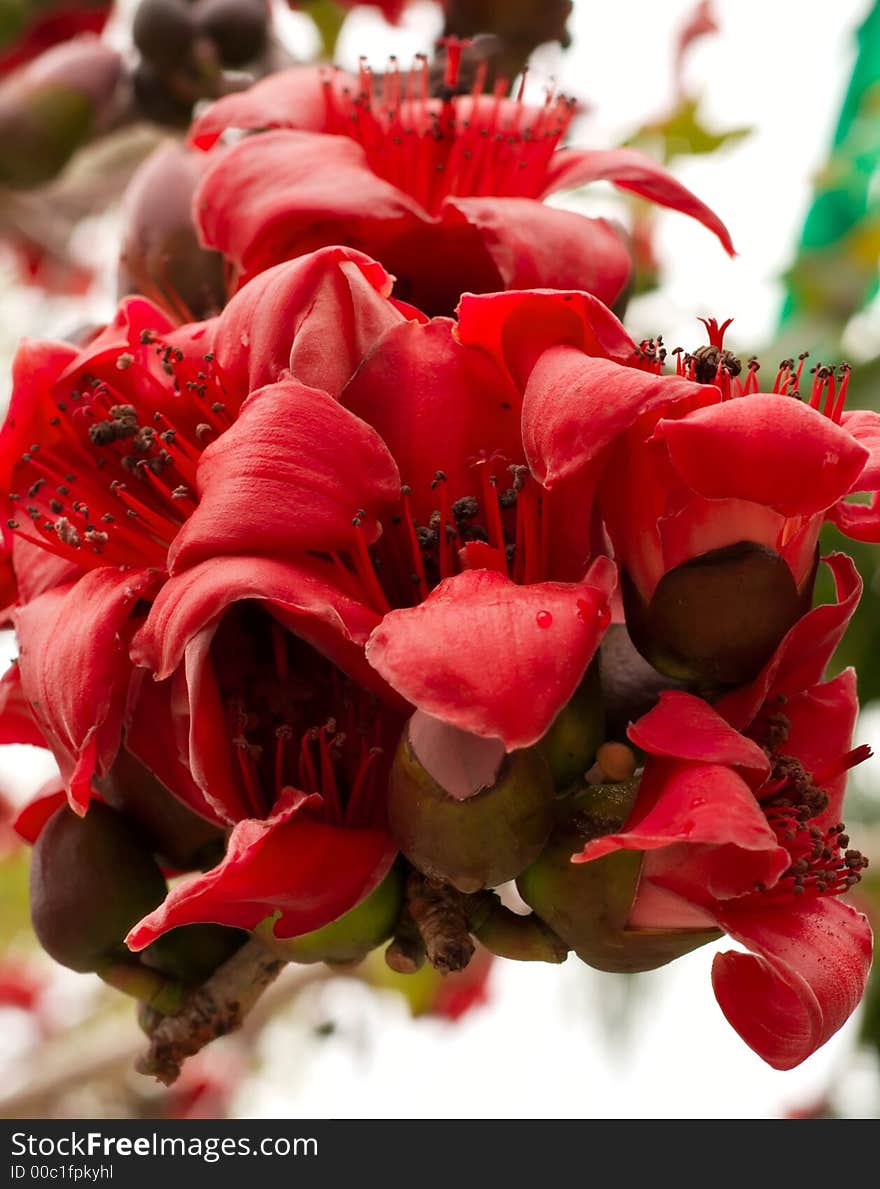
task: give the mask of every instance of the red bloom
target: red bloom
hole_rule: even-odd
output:
[[[650,390],[646,377],[564,346],[543,354],[528,378],[524,409],[530,458],[543,454],[542,480],[548,487],[577,475],[594,475],[604,521],[623,571],[631,629],[638,645],[637,617],[653,615],[668,593],[664,578],[696,559],[748,542],[759,561],[762,601],[779,600],[778,618],[767,625],[767,638],[755,640],[756,659],[746,656],[743,642],[731,644],[748,670],[732,678],[722,673],[721,682],[750,678],[808,602],[812,588],[819,529],[827,517],[854,535],[867,538],[880,531],[877,506],[845,503],[850,493],[880,489],[876,444],[880,438],[880,418],[871,411],[844,412],[849,372],[817,368],[808,403],[794,399],[804,363],[783,362],[770,393],[758,393],[757,366],[750,364],[744,381],[739,378],[739,362],[722,349],[723,330],[710,320],[711,344],[690,356],[677,355],[677,383],[665,377]],[[740,588],[738,608],[715,609],[716,620],[727,612],[732,641],[736,636],[733,616],[753,617]],[[644,363],[659,372],[666,351],[652,343],[643,343]],[[681,601],[683,588],[676,586],[670,600]],[[693,615],[682,631],[694,633]],[[729,553],[716,557],[736,563]]]
[[[248,342],[259,348],[259,328],[248,329],[256,307],[233,301],[218,321],[173,329],[161,313],[142,299],[125,301],[115,322],[82,351],[65,344],[25,343],[16,358],[12,404],[0,440],[0,458],[15,512],[7,531],[22,607],[15,615],[21,648],[20,683],[38,729],[53,748],[67,780],[72,805],[82,811],[88,799],[92,774],[106,772],[117,752],[132,670],[127,645],[147,605],[162,582],[172,544],[194,511],[185,544],[196,551],[200,526],[210,532],[215,509],[209,496],[198,505],[197,464],[209,440],[223,437],[239,413],[254,435],[269,406],[304,415],[316,440],[332,441],[341,467],[354,460],[345,450],[367,451],[355,468],[364,479],[348,487],[352,500],[368,509],[380,500],[394,464],[377,462],[378,439],[331,399],[289,379],[269,388],[289,368],[307,380],[320,371],[323,386],[330,389],[345,382],[375,334],[402,318],[377,290],[391,286],[382,269],[354,253],[336,248],[287,268],[282,277],[267,272],[250,295],[262,314],[272,309],[285,326],[284,339],[249,362]],[[288,476],[287,498],[295,497],[301,512],[300,531],[290,522],[282,545],[315,543],[313,524],[320,523],[323,546],[332,545],[333,493],[340,484],[326,453]],[[34,734],[16,698],[5,730]],[[268,534],[238,542],[247,554],[272,548]],[[335,344],[332,369],[319,365],[330,330]],[[344,507],[345,536],[351,536],[351,509]]]
[[[574,105],[562,97],[536,108],[521,101],[481,95],[481,77],[472,95],[430,99],[426,63],[402,77],[393,65],[379,93],[366,69],[359,78],[302,67],[270,76],[246,92],[218,100],[193,126],[192,143],[209,148],[226,128],[264,130],[220,154],[196,194],[194,209],[204,241],[230,258],[241,283],[273,264],[334,241],[355,245],[381,261],[397,277],[397,295],[430,313],[451,313],[461,293],[544,286],[585,289],[610,304],[619,296],[630,273],[629,255],[620,234],[610,223],[542,205],[548,193],[602,179],[699,219],[733,252],[727,229],[711,211],[652,160],[630,149],[595,151],[557,148],[572,118]],[[449,47],[446,85],[454,88],[461,46]]]
[[[802,1062],[843,1024],[861,999],[870,963],[871,937],[867,919],[837,898],[857,881],[865,861],[850,845],[840,818],[847,769],[870,754],[866,747],[849,750],[857,708],[854,671],[848,670],[825,684],[797,685],[797,671],[810,681],[853,611],[854,584],[841,603],[816,609],[798,625],[750,691],[752,702],[742,734],[706,703],[685,693],[664,693],[656,707],[630,728],[630,738],[648,756],[634,809],[622,832],[590,841],[575,861],[587,862],[621,849],[645,852],[641,874],[627,924],[628,931],[720,928],[751,952],[718,954],[713,963],[713,986],[723,1011],[748,1044],[775,1068],[788,1069]],[[852,580],[854,569],[840,558],[831,559],[841,583]],[[796,651],[811,635],[815,645],[801,657]]]

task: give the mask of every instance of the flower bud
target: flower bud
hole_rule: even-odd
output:
[[[604,713],[598,669],[598,665],[595,661],[588,669],[580,685],[568,703],[560,712],[540,742],[540,747],[549,765],[555,786],[559,790],[564,790],[580,781],[593,764],[597,751],[604,738]]]
[[[808,582],[800,594],[789,567],[778,553],[762,545],[746,541],[702,554],[665,573],[647,604],[624,571],[622,585],[627,623],[632,640],[645,658],[659,671],[671,677],[697,683],[699,687],[709,690],[749,682],[767,661],[787,631],[809,607],[813,582]]]
[[[199,33],[209,38],[216,47],[221,62],[227,67],[241,67],[259,57],[266,48],[268,40],[268,8],[266,0],[201,0],[198,9],[198,25]]]
[[[145,843],[161,861],[179,872],[210,867],[222,857],[224,841],[223,831],[194,813],[172,796],[166,787],[123,746],[106,776],[98,782],[102,797],[107,804],[123,813]]]
[[[497,886],[512,879],[539,855],[554,821],[554,788],[549,766],[537,747],[506,754],[500,740],[479,738],[416,711],[400,742],[390,777],[388,808],[389,827],[405,856],[425,875],[445,881],[464,893]]]
[[[127,189],[123,201],[123,228],[118,287],[121,295],[138,292],[178,309],[179,313],[198,318],[210,317],[226,304],[222,255],[201,246],[191,216],[192,196],[209,162],[209,155],[189,152],[170,140],[152,154],[136,172]]]
[[[109,115],[122,67],[120,55],[96,38],[82,37],[57,46],[12,75],[0,87],[0,183],[11,187],[28,188],[46,183],[58,174],[76,150],[86,143]]]
[[[639,880],[643,856],[641,852],[621,850],[588,863],[576,864],[571,862],[572,855],[579,853],[587,840],[586,836],[569,830],[560,830],[554,834],[540,858],[521,874],[517,882],[519,893],[532,910],[564,940],[586,964],[603,971],[632,973],[655,969],[717,937],[715,930],[631,930],[626,928]]]
[[[291,938],[277,938],[274,933],[274,926],[277,915],[266,918],[253,932],[265,947],[286,961],[304,964],[321,962],[348,963],[360,961],[390,937],[399,917],[403,902],[404,877],[399,867],[394,866],[382,882],[357,906],[323,927]]]
[[[166,886],[161,870],[128,821],[114,809],[94,801],[83,819],[63,805],[45,825],[33,848],[30,876],[31,919],[37,936],[45,951],[61,964],[81,973],[95,971],[116,960],[133,961],[123,941],[131,927],[165,898]]]
[[[191,54],[195,34],[194,9],[186,0],[140,0],[132,22],[132,36],[135,47],[145,59],[161,69],[173,68],[187,62]]]

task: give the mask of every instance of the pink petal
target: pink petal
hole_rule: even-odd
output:
[[[470,570],[442,582],[421,605],[388,613],[367,643],[367,658],[382,677],[418,709],[475,735],[501,738],[508,751],[536,743],[575,691],[609,621],[608,603],[615,580],[614,566],[606,559],[599,559],[581,584],[545,583],[519,587],[495,570]]]
[[[869,456],[868,451],[843,429],[801,401],[776,394],[755,394],[745,398],[726,401],[692,413],[683,419],[659,422],[655,435],[664,438],[674,467],[691,489],[708,498],[737,498],[765,505],[787,516],[808,516],[825,511],[852,489]]]
[[[848,905],[828,896],[795,903],[789,908],[718,912],[718,924],[734,939],[749,948],[751,956],[731,951],[714,957],[712,979],[716,997],[729,1022],[755,1052],[776,1069],[792,1069],[821,1047],[846,1021],[862,1000],[871,960],[871,932],[867,919]]]
[[[633,149],[618,148],[607,150],[564,149],[554,153],[546,177],[544,195],[563,189],[575,188],[596,180],[605,180],[660,205],[671,208],[696,219],[716,235],[729,255],[735,255],[728,229],[714,212],[656,162],[649,157]]]
[[[324,552],[352,547],[355,532],[363,531],[371,542],[378,535],[377,515],[399,501],[400,481],[394,461],[376,432],[324,393],[288,379],[259,390],[246,400],[235,423],[203,452],[197,470],[198,506],[179,532],[169,552],[169,569],[175,573],[216,555],[263,554],[284,557],[295,551],[312,550]],[[353,527],[354,517],[361,516],[364,530]]]

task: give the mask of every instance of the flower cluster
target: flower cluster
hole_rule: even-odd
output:
[[[226,127],[263,129],[213,153],[194,201],[203,237],[234,264],[238,291],[213,319],[180,323],[141,296],[124,300],[114,321],[83,343],[28,341],[19,348],[0,454],[8,510],[4,588],[21,655],[2,681],[2,738],[51,748],[62,776],[21,814],[18,830],[33,842],[32,918],[46,950],[74,969],[95,970],[165,1014],[252,936],[282,960],[354,962],[390,939],[386,958],[395,970],[464,968],[478,941],[501,956],[559,961],[570,951],[601,970],[649,970],[725,933],[746,949],[716,955],[712,982],[722,1010],[747,1043],[778,1069],[799,1064],[843,1024],[862,996],[872,948],[866,919],[843,900],[865,864],[840,822],[846,772],[867,753],[851,741],[857,706],[854,673],[824,674],[861,593],[853,562],[840,553],[827,558],[837,601],[813,607],[819,529],[826,519],[861,540],[880,535],[880,418],[845,408],[849,371],[784,360],[771,385],[724,347],[724,327],[708,319],[709,343],[668,359],[661,341],[635,342],[609,307],[627,280],[628,253],[615,228],[541,206],[543,193],[601,176],[695,216],[730,244],[717,216],[637,153],[559,150],[571,108],[455,92],[455,53],[444,88],[432,98],[426,72],[386,75],[380,100],[369,81],[297,70],[220,101],[195,123],[193,142],[206,147]],[[513,880],[532,915],[513,914],[493,892]]]

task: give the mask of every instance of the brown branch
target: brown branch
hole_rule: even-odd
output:
[[[149,1049],[139,1059],[135,1067],[143,1074],[151,1075],[166,1085],[171,1085],[179,1076],[183,1062],[215,1039],[239,1028],[247,1014],[263,992],[276,978],[285,964],[252,938],[214,973],[208,981],[189,995],[178,1013],[163,1017],[152,1033]]]
[[[463,970],[468,964],[476,948],[469,934],[465,896],[450,886],[430,881],[414,870],[408,876],[406,894],[408,911],[421,937],[429,962],[443,974]]]

